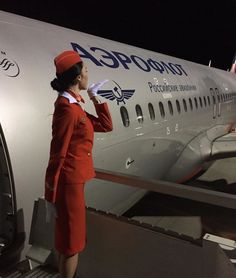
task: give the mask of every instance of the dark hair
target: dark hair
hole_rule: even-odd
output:
[[[62,92],[69,88],[71,85],[75,85],[77,82],[76,77],[81,74],[82,66],[83,68],[83,63],[81,62],[79,62],[61,74],[56,74],[57,78],[53,79],[50,84],[53,89],[59,92]]]

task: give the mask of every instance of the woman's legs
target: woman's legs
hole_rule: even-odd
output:
[[[76,272],[78,261],[78,252],[77,254],[70,256],[66,256],[62,254],[59,254],[59,271],[62,277],[63,278],[73,278]]]

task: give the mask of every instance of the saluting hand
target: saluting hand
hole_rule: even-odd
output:
[[[104,80],[94,84],[94,83],[90,85],[87,91],[88,94],[91,100],[94,96],[95,98],[98,94],[97,93],[100,88],[106,83],[110,80],[107,79],[105,80]]]

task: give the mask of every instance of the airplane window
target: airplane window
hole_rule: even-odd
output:
[[[123,106],[121,106],[120,111],[122,119],[123,124],[126,128],[127,127],[131,124],[130,123],[129,117],[127,109]]]
[[[150,117],[151,120],[155,120],[155,112],[152,104],[150,103],[149,102],[148,106]]]
[[[136,109],[137,118],[139,123],[143,123],[143,115],[142,110],[140,106],[141,105],[136,105],[135,109]]]
[[[204,104],[206,108],[207,104],[207,103],[205,95],[203,98],[204,100]]]
[[[173,107],[171,101],[168,101],[168,105],[170,114],[173,115]]]
[[[178,100],[176,100],[176,105],[178,113],[182,112],[181,111],[181,109],[180,104]]]
[[[162,102],[159,102],[159,107],[160,113],[163,119],[165,116],[165,112],[164,107]]]
[[[194,99],[196,110],[198,108],[198,104],[197,99],[195,96]]]
[[[201,107],[202,107],[202,100],[200,96],[199,98],[199,102]]]
[[[193,108],[192,99],[190,97],[189,100],[190,109],[193,110]]]
[[[187,111],[187,104],[185,99],[183,99],[183,106],[186,113]]]

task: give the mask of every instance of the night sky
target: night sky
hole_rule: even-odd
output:
[[[36,2],[31,0],[0,0],[0,10],[6,11],[40,20],[109,39],[151,50],[206,65],[212,60],[212,66],[227,70],[231,65],[233,57],[236,51],[236,0],[212,1],[184,1],[156,0],[108,1],[101,0],[93,1],[64,1],[60,3],[54,0],[40,1]]]

